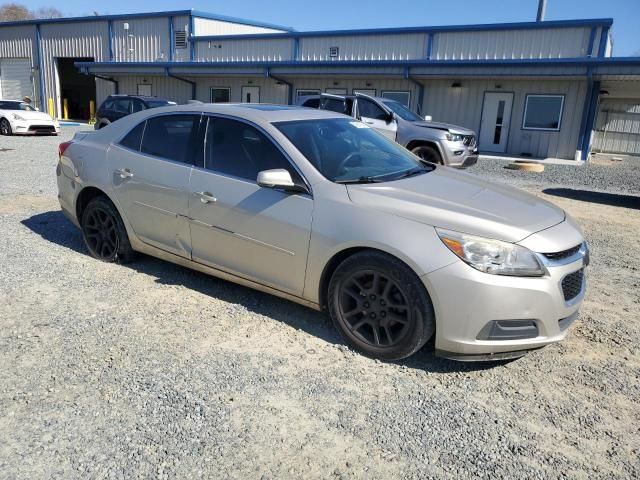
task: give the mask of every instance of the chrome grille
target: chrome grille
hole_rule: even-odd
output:
[[[581,249],[581,245],[576,246],[569,249],[557,252],[549,253],[543,253],[542,255],[548,259],[557,261],[563,259],[568,258],[576,254]]]
[[[562,289],[565,301],[569,301],[573,299],[579,295],[582,290],[583,283],[584,279],[584,271],[585,270],[581,269],[564,277],[562,281]]]
[[[463,137],[463,144],[466,146],[472,147],[475,146],[476,140],[474,135],[467,135]]]

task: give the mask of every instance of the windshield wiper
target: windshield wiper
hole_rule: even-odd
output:
[[[357,179],[334,180],[336,181],[333,182],[340,184],[358,184],[375,183],[379,183],[384,181],[376,177],[370,176],[362,176]]]
[[[433,168],[424,167],[420,166],[422,167],[418,167],[408,170],[400,175],[393,180],[406,178],[417,175],[423,174],[433,170]]]

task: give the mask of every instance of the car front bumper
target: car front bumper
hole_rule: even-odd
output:
[[[456,168],[465,169],[477,163],[479,152],[476,147],[468,147],[461,144],[447,145],[444,148],[445,157],[444,161],[445,165]]]
[[[460,261],[426,275],[422,279],[432,298],[436,317],[436,352],[442,356],[459,360],[495,360],[520,356],[528,351],[563,340],[566,336],[570,325],[576,320],[586,287],[586,279],[583,274],[579,293],[567,302],[564,297],[562,283],[565,277],[586,267],[586,260],[582,258],[567,264],[547,267],[547,274],[542,277],[519,277],[494,275],[481,272]]]
[[[51,121],[41,120],[35,121],[14,121],[12,126],[13,134],[20,135],[54,135],[60,133],[60,128],[58,124]]]

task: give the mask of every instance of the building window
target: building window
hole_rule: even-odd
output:
[[[382,91],[382,97],[397,101],[406,107],[409,107],[410,103],[410,91]]]
[[[230,100],[230,88],[226,87],[211,87],[211,103],[228,103]]]
[[[335,46],[329,48],[329,55],[331,58],[335,58],[339,56],[339,47]]]
[[[564,99],[564,95],[527,95],[522,129],[552,131],[559,131],[563,112]]]
[[[317,89],[298,89],[295,95],[299,98],[300,97],[314,95],[319,95],[321,90]]]

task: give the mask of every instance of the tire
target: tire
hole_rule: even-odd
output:
[[[439,152],[434,147],[427,145],[421,145],[416,147],[411,150],[414,154],[421,158],[423,161],[438,164],[443,164],[442,158]]]
[[[384,360],[398,360],[410,356],[422,347],[435,333],[435,317],[431,300],[424,286],[416,275],[407,265],[395,258],[382,252],[367,251],[353,255],[342,262],[337,268],[330,281],[328,289],[328,309],[334,324],[350,346],[368,356]]]
[[[0,122],[0,133],[3,135],[7,136],[11,136],[12,134],[12,130],[10,122],[7,119],[3,118]]]
[[[122,264],[130,262],[134,257],[134,252],[132,248],[124,225],[120,216],[112,202],[104,196],[99,196],[92,199],[85,208],[81,216],[81,229],[84,242],[91,256],[105,262]]]

